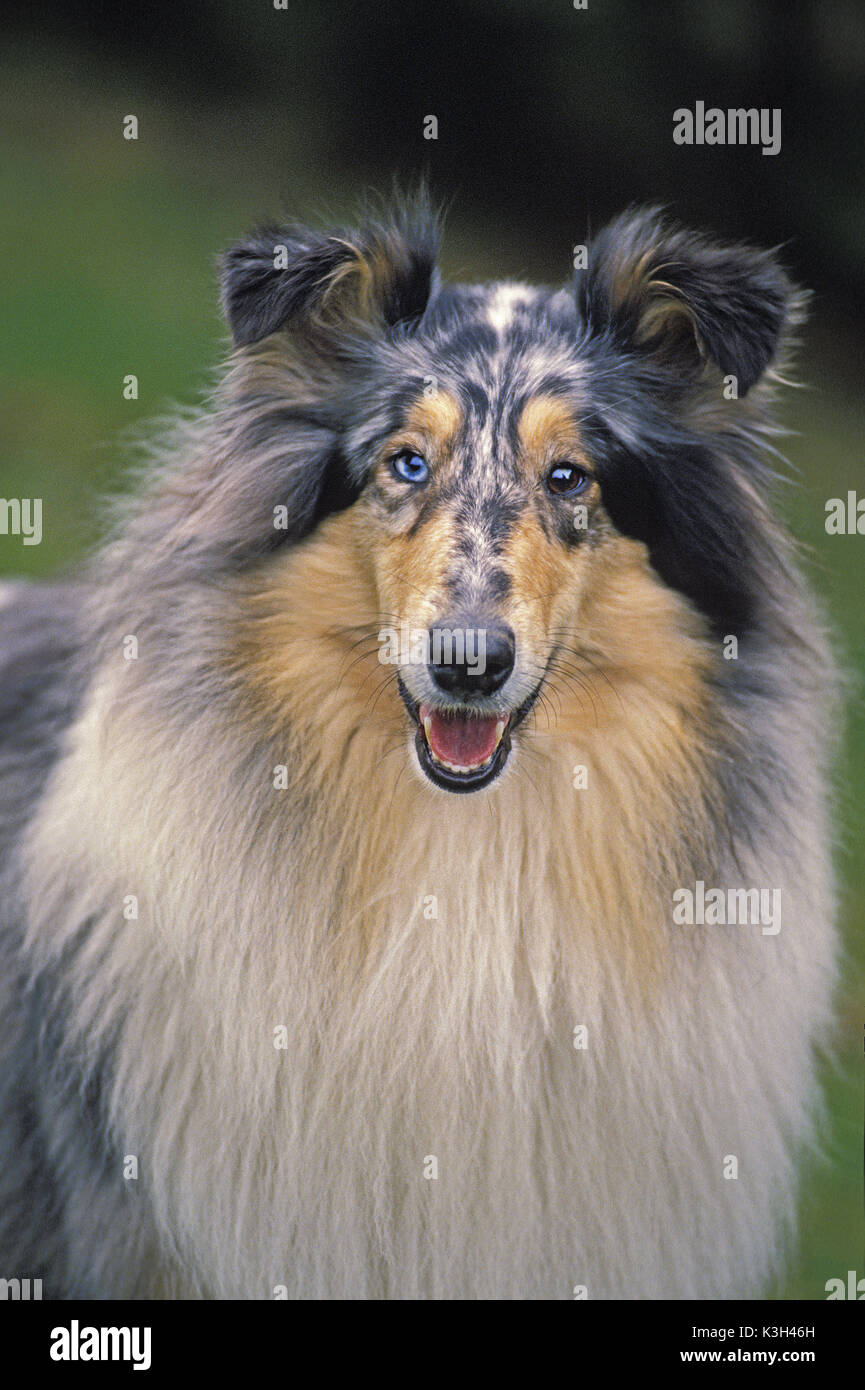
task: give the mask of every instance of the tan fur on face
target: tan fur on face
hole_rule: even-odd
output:
[[[419,398],[412,407],[407,416],[407,429],[418,433],[432,440],[439,455],[445,455],[453,446],[463,422],[461,406],[453,395],[443,390],[439,390]]]
[[[363,530],[352,511],[328,519],[314,535],[278,559],[246,585],[230,663],[250,691],[270,733],[292,726],[304,735],[326,723],[333,734],[327,745],[340,753],[366,719],[370,704],[382,691],[381,684],[392,671],[378,661],[378,634],[382,621],[372,560],[362,542]],[[376,703],[378,727],[402,713],[396,693],[384,689],[384,700]]]
[[[370,535],[370,518],[363,503],[326,522],[315,535],[249,581],[230,661],[271,733],[290,727],[300,732],[304,758],[318,762],[318,776],[331,764],[335,775],[347,748],[369,769],[392,738],[408,734],[408,724],[395,684],[393,668],[379,662],[379,629],[403,621],[421,629],[433,622],[448,552],[448,517],[435,518],[414,537]],[[546,758],[558,759],[563,744],[579,746],[583,759],[596,758],[599,773],[608,765],[610,733],[645,750],[649,796],[651,758],[662,758],[669,767],[680,763],[682,747],[695,760],[695,739],[709,716],[706,679],[713,660],[699,621],[681,598],[657,581],[641,543],[611,536],[593,557],[588,579],[574,569],[573,553],[548,540],[529,514],[514,531],[503,558],[515,584],[506,615],[515,625],[525,661],[540,675],[552,652],[553,661],[543,688],[544,701],[519,734],[513,762],[518,765],[525,741]],[[384,598],[400,593],[410,613],[393,611]],[[645,801],[633,812],[645,818]]]
[[[374,499],[361,499],[358,513],[365,521],[356,529],[375,579],[383,621],[393,625],[405,623],[416,629],[425,629],[440,616],[439,605],[454,548],[454,522],[450,510],[436,508],[417,529],[402,516],[393,524],[384,521],[376,510]],[[414,449],[430,461],[434,470],[433,488],[446,478],[455,460],[455,447],[463,422],[462,410],[456,398],[449,392],[440,390],[419,396],[408,412],[403,427],[388,439],[381,450],[378,488],[391,496],[402,494],[408,504],[412,501],[404,486],[391,477],[390,467],[393,456],[402,448]],[[413,500],[422,506],[420,495]]]
[[[440,609],[454,546],[454,525],[452,516],[446,511],[437,511],[416,533],[384,537],[371,560],[376,575],[382,610],[388,622],[409,624],[412,628],[425,630],[441,616]]]
[[[408,729],[392,668],[378,661],[380,628],[406,626],[424,631],[441,616],[441,599],[453,550],[453,523],[449,511],[435,512],[417,531],[391,530],[368,496],[344,513],[328,519],[315,534],[249,580],[231,660],[271,730],[290,726],[314,733],[327,727],[326,753],[338,761],[340,746],[368,736],[374,740]],[[607,531],[597,546],[568,547],[545,532],[533,507],[528,507],[507,540],[501,559],[512,586],[501,615],[514,626],[523,663],[539,680],[552,656],[542,710],[520,734],[554,753],[556,737],[576,738],[589,751],[593,740],[621,722],[623,699],[631,702],[630,714],[652,748],[673,754],[687,722],[692,732],[705,717],[705,679],[711,662],[699,622],[683,600],[657,580],[642,545]],[[555,398],[536,398],[524,410],[520,433],[525,450],[577,449],[571,413]],[[461,424],[459,408],[453,397],[441,392],[418,400],[409,417],[413,431],[447,444]],[[665,699],[675,689],[678,714],[671,705],[654,731],[645,692],[655,691]]]
[[[408,411],[401,427],[385,440],[379,451],[377,476],[375,480],[375,489],[393,498],[401,498],[406,502],[413,500],[403,484],[392,476],[391,467],[394,458],[400,451],[414,451],[421,455],[432,465],[434,473],[433,486],[447,479],[455,464],[457,439],[464,422],[461,407],[454,395],[442,390],[438,390],[417,398]],[[420,494],[415,494],[413,501],[420,502]]]
[[[570,550],[559,541],[546,536],[535,511],[526,511],[508,538],[502,558],[502,565],[511,579],[511,593],[505,605],[504,615],[514,629],[521,658],[539,679],[547,662],[557,631],[571,629],[586,568],[585,557],[578,551]]]
[[[557,457],[583,465],[587,460],[572,413],[564,402],[553,396],[535,396],[525,405],[519,424],[519,436],[528,464],[536,466]]]

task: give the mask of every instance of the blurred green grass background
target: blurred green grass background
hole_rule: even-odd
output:
[[[349,215],[362,189],[355,173],[319,147],[309,120],[292,122],[290,108],[207,106],[199,97],[176,103],[141,77],[114,85],[104,70],[60,50],[32,55],[8,52],[0,70],[0,122],[8,136],[0,152],[5,250],[3,332],[0,338],[0,496],[43,497],[43,543],[25,548],[15,537],[0,537],[0,573],[42,576],[73,564],[97,538],[100,496],[122,483],[124,434],[172,407],[196,400],[226,344],[217,304],[214,255],[260,217],[281,211]],[[865,843],[865,718],[859,681],[865,670],[865,605],[862,584],[863,537],[827,537],[824,526],[825,500],[854,490],[865,496],[865,411],[855,370],[859,348],[817,301],[797,372],[808,387],[786,395],[786,419],[795,431],[786,448],[796,485],[786,497],[791,528],[810,549],[810,567],[853,680],[839,784],[843,924],[848,950],[840,1001],[836,1059],[825,1066],[828,1106],[823,1161],[811,1165],[803,1193],[800,1246],[778,1298],[824,1298],[825,1281],[854,1269],[864,1275],[862,1196]],[[555,281],[568,275],[567,248],[555,265],[503,224],[485,225],[465,189],[448,218],[444,270],[451,277],[515,276]],[[279,120],[279,169],[276,173],[267,146],[238,138],[238,128],[266,130]],[[130,111],[142,113],[141,138],[135,143],[120,138],[122,117]],[[124,401],[121,381],[128,372],[139,377],[139,400]]]

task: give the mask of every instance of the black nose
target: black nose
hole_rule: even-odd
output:
[[[515,655],[515,639],[512,630],[503,624],[478,625],[438,623],[430,631],[430,673],[439,688],[454,696],[465,698],[490,695],[504,684],[514,667]]]

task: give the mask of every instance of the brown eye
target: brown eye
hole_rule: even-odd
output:
[[[556,495],[581,493],[588,487],[590,480],[589,474],[575,465],[567,463],[557,463],[552,466],[547,474],[546,483],[549,491]]]

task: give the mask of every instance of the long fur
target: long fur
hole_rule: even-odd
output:
[[[829,1027],[836,949],[828,790],[835,699],[831,657],[788,541],[767,504],[772,378],[801,305],[773,261],[738,247],[706,261],[707,242],[667,231],[656,213],[630,214],[599,239],[590,286],[567,292],[440,289],[429,267],[434,228],[417,240],[418,206],[403,221],[353,237],[262,233],[229,257],[224,298],[238,346],[216,399],[178,428],[75,593],[15,596],[0,615],[4,686],[2,761],[3,1108],[0,1190],[2,1266],[61,1296],[369,1298],[572,1298],[751,1297],[767,1291],[794,1226],[797,1166],[817,1113],[815,1054]],[[531,569],[534,588],[511,597],[517,615],[568,573],[578,619],[506,772],[488,793],[453,797],[430,788],[413,767],[405,709],[377,654],[385,556],[401,556],[398,522],[379,516],[361,462],[396,428],[429,373],[457,399],[550,392],[572,401],[608,501],[589,549],[572,555],[520,516],[495,554],[512,577]],[[700,880],[710,885],[781,888],[782,928],[674,926],[671,894]],[[268,259],[275,238],[293,250],[291,282],[270,283]],[[402,605],[436,568],[433,542],[405,579]],[[741,366],[742,400],[722,405],[717,374]],[[732,274],[748,314],[712,313]],[[491,462],[486,424],[473,440],[471,478]],[[274,536],[272,508],[287,503],[289,532]],[[722,660],[720,638],[738,632],[739,659]]]

